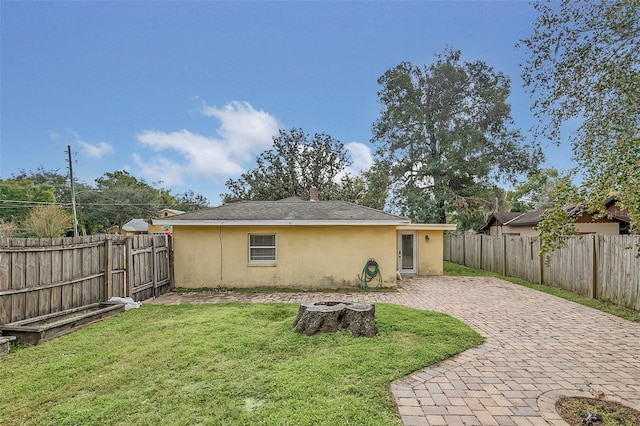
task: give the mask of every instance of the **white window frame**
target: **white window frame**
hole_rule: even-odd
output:
[[[277,260],[277,237],[275,233],[249,233],[248,236],[248,260],[250,264],[275,264]],[[273,259],[252,259],[252,248],[273,249]],[[251,242],[253,236],[272,236],[273,238],[274,245],[270,246],[258,245],[252,245]]]

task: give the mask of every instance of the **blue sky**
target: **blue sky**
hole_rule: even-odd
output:
[[[369,2],[207,2],[32,2],[0,1],[0,178],[7,178],[21,169],[34,170],[39,166],[66,172],[66,147],[71,144],[76,178],[90,183],[104,173],[122,169],[176,193],[191,189],[208,197],[213,205],[219,204],[225,181],[252,167],[256,156],[271,146],[271,139],[279,128],[303,128],[307,133],[324,132],[343,142],[351,152],[354,170],[369,166],[371,159],[371,127],[381,110],[377,97],[379,75],[403,61],[428,65],[446,45],[462,51],[464,60],[482,60],[512,78],[511,104],[516,125],[527,133],[533,122],[529,97],[522,87],[519,65],[525,52],[514,45],[531,33],[536,14],[531,5],[525,1]],[[548,166],[566,170],[572,167],[569,146],[544,146]]]

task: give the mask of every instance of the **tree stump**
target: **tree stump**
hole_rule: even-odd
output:
[[[371,304],[344,302],[313,302],[301,304],[295,321],[293,327],[296,332],[309,336],[319,333],[331,333],[343,330],[349,330],[354,338],[359,336],[372,337],[378,334],[378,330],[375,321],[375,305]]]

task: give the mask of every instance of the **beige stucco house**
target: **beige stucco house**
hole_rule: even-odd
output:
[[[398,274],[439,275],[443,274],[443,230],[455,230],[455,225],[441,224],[412,224],[408,218],[342,201],[308,201],[293,197],[277,201],[244,201],[153,220],[153,224],[158,226],[171,225],[173,230],[175,283],[179,287],[190,288],[213,287],[248,288],[259,287],[288,287],[304,289],[327,289],[359,286],[358,276],[371,257],[377,261],[383,281],[382,287],[395,287]]]
[[[172,227],[169,225],[161,225],[149,224],[148,229],[148,234],[172,234]],[[178,214],[186,213],[184,211],[173,209],[163,208],[165,209],[160,210],[159,215],[160,218],[164,218],[174,216]]]

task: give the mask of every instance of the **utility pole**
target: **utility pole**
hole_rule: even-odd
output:
[[[75,189],[73,175],[72,165],[71,148],[68,144],[67,149],[69,166],[69,170],[71,191],[72,211],[73,215],[74,227],[74,237],[78,237],[78,225],[75,194]]]

